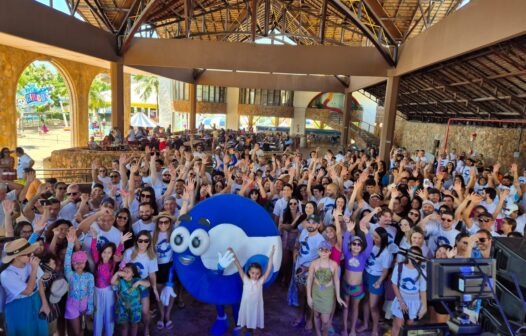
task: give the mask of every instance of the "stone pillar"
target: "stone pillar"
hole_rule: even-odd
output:
[[[71,112],[71,127],[72,147],[86,147],[89,139],[89,129],[88,125],[89,117],[88,113],[89,105],[88,106],[89,98],[89,93],[93,79],[95,78],[95,73],[91,74],[83,72],[79,72],[77,76],[72,80],[73,87],[71,91],[72,99],[74,107]]]
[[[239,88],[227,87],[226,100],[226,129],[239,130],[239,115],[238,111],[239,99]]]
[[[0,147],[7,147],[14,150],[17,145],[17,131],[16,127],[17,113],[15,102],[17,82],[24,68],[30,60],[20,59],[19,61],[11,51],[15,49],[0,45],[0,78],[3,78],[0,81]]]
[[[158,105],[159,113],[159,122],[161,126],[165,128],[172,124],[172,130],[176,127],[173,125],[174,115],[173,101],[174,89],[174,81],[170,79],[162,77],[158,77],[159,83],[159,90]]]
[[[398,92],[400,78],[397,76],[391,76],[387,78],[387,82],[385,100],[384,109],[383,124],[380,135],[380,156],[385,162],[389,162],[389,156],[393,144],[396,115],[396,111]]]
[[[112,123],[112,127],[118,127],[125,135],[124,124],[124,82],[123,63],[111,62],[110,67],[111,86],[112,96],[112,112],[111,117]]]
[[[196,96],[197,90],[197,84],[193,84],[189,83],[189,99],[190,103],[189,120],[189,128],[191,131],[195,131],[197,126],[196,124],[197,104],[197,94]]]
[[[124,119],[123,126],[123,136],[126,137],[130,125],[131,117],[131,75],[125,72],[124,77],[124,90],[123,94],[124,100],[124,113],[123,117]]]
[[[343,112],[342,124],[342,130],[340,139],[340,143],[344,151],[347,147],[349,138],[349,125],[351,121],[352,99],[352,92],[348,92],[346,89],[345,93],[344,108],[342,112]]]

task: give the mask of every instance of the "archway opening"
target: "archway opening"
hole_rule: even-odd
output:
[[[94,79],[90,87],[88,102],[89,134],[90,140],[92,136],[97,142],[104,140],[102,139],[111,132],[112,123],[111,122],[111,103],[112,97],[110,76],[106,73],[99,73]]]
[[[71,117],[74,112],[72,103],[70,86],[64,74],[59,67],[51,62],[37,60],[28,65],[24,70],[18,80],[16,97],[17,121],[17,140],[18,146],[23,147],[35,162],[34,168],[43,168],[43,161],[52,151],[71,147],[72,143],[71,128]]]

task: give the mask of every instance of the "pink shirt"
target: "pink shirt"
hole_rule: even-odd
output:
[[[92,256],[93,260],[97,266],[95,274],[95,286],[98,288],[105,288],[111,285],[111,280],[116,263],[113,260],[107,263],[99,263],[99,253],[97,249],[97,239],[92,239],[90,251]],[[115,255],[121,255],[123,249],[123,245],[124,244],[120,243],[117,248]]]
[[[342,255],[343,253],[333,245],[331,249],[330,259],[334,261],[335,261],[339,266],[341,261]]]

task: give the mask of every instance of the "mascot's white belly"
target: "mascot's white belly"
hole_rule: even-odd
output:
[[[232,224],[224,223],[213,227],[208,232],[210,242],[210,246],[200,257],[204,266],[208,269],[213,270],[217,270],[218,258],[218,253],[224,254],[228,248],[232,248],[235,252],[242,266],[244,266],[249,258],[256,255],[261,255],[268,256],[273,246],[276,246],[276,251],[273,260],[274,269],[279,271],[282,259],[281,236],[259,237],[248,237],[243,230],[237,226]],[[223,275],[227,276],[238,272],[233,262],[231,265],[224,270]]]

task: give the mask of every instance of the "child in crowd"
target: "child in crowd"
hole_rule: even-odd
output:
[[[138,332],[138,325],[141,321],[143,308],[141,302],[142,293],[147,292],[150,285],[149,280],[140,280],[140,275],[136,265],[132,263],[127,263],[121,270],[115,273],[111,280],[111,283],[117,293],[117,299],[115,312],[122,336],[136,336]]]
[[[243,268],[234,252],[232,248],[228,249],[234,254],[234,262],[243,283],[243,289],[237,324],[245,329],[249,329],[255,333],[259,327],[259,329],[264,329],[264,313],[263,290],[263,286],[270,275],[272,271],[273,260],[275,251],[275,246],[273,246],[268,258],[268,263],[265,272],[262,274],[262,266],[256,262],[249,265],[246,274]]]
[[[77,239],[75,229],[70,227],[67,234],[67,242],[68,242],[65,259],[64,272],[69,285],[69,289],[66,307],[65,317],[68,323],[68,334],[73,335],[82,335],[81,324],[81,319],[83,315],[92,315],[94,310],[94,278],[92,274],[86,271],[87,259],[88,257],[85,251],[78,251],[73,253],[74,246]]]
[[[98,237],[96,228],[92,227],[91,230],[92,237],[90,250],[95,266],[95,300],[96,306],[94,320],[94,335],[101,336],[104,326],[105,335],[109,336],[113,335],[114,325],[114,303],[115,301],[114,294],[111,288],[111,279],[114,272],[116,263],[114,260],[114,256],[120,257],[122,254],[124,243],[132,238],[132,233],[129,232],[122,236],[121,241],[117,247],[110,242],[103,245],[100,252],[97,249],[97,241]]]
[[[420,319],[427,313],[426,281],[424,272],[420,267],[420,262],[415,263],[411,258],[407,258],[404,262],[397,264],[392,274],[391,280],[396,297],[393,302],[391,309],[394,319],[392,329],[392,336],[398,336],[401,328],[404,324],[413,325],[416,319]],[[409,250],[413,253],[422,256],[422,252],[420,248],[416,246],[412,246]]]
[[[342,287],[346,304],[343,310],[343,334],[347,335],[348,312],[350,300],[352,298],[351,330],[349,335],[353,336],[356,335],[356,324],[358,317],[360,301],[365,297],[365,291],[363,283],[363,273],[365,269],[367,260],[370,255],[374,245],[372,237],[366,225],[361,225],[359,230],[355,228],[355,222],[345,218],[346,230],[343,241],[345,270]]]
[[[330,319],[335,303],[335,296],[337,302],[341,305],[345,306],[345,302],[340,298],[340,285],[338,268],[338,264],[330,258],[331,251],[332,247],[330,243],[323,239],[318,246],[318,250],[319,258],[310,263],[307,282],[307,303],[314,313],[314,323],[317,336],[327,336],[329,332]]]

